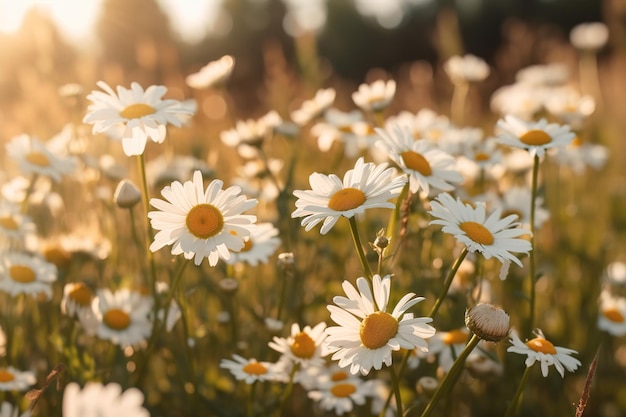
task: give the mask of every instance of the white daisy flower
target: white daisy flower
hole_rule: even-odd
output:
[[[502,196],[495,193],[488,193],[483,196],[478,197],[475,199],[482,199],[486,202],[487,206],[490,210],[501,209],[503,218],[513,214],[517,215],[517,221],[525,227],[530,226],[530,207],[529,202],[531,198],[531,191],[529,187],[516,186],[512,186],[506,189]],[[550,211],[543,206],[543,197],[537,197],[535,201],[535,229],[538,230],[550,217]]]
[[[237,121],[234,129],[232,129],[221,132],[220,137],[223,143],[231,147],[236,147],[241,156],[248,159],[256,158],[258,155],[258,149],[278,125],[282,124],[282,119],[275,110],[270,112],[258,119],[250,119]]]
[[[571,372],[575,371],[582,363],[569,355],[578,353],[574,350],[562,347],[555,346],[549,341],[544,338],[540,331],[536,338],[531,339],[525,343],[520,340],[518,333],[513,330],[510,341],[513,344],[506,351],[527,355],[525,363],[528,368],[536,362],[540,362],[542,374],[546,378],[548,374],[548,367],[552,365],[556,368],[560,375],[564,378],[564,370],[566,369]]]
[[[20,414],[18,405],[14,407],[12,404],[3,401],[0,407],[0,417],[30,417],[33,411],[27,410]]]
[[[602,48],[607,43],[609,35],[609,31],[607,25],[601,22],[592,22],[590,23],[582,23],[574,27],[570,32],[570,41],[574,47],[580,50],[587,51],[596,51]]]
[[[149,203],[159,211],[152,211],[148,213],[153,228],[158,231],[149,249],[154,252],[167,245],[172,245],[172,255],[183,254],[186,259],[194,259],[194,264],[199,265],[205,257],[209,259],[209,264],[214,267],[220,258],[229,260],[231,252],[241,251],[245,245],[244,238],[250,235],[248,226],[257,220],[255,215],[242,215],[241,213],[254,207],[258,201],[254,199],[249,199],[239,194],[241,189],[235,186],[222,190],[223,181],[217,180],[212,181],[205,191],[201,171],[194,171],[193,180],[182,183],[175,181],[170,186],[166,186],[161,193],[165,200],[153,198]]]
[[[12,296],[16,296],[20,294],[28,294],[36,297],[42,294],[49,300],[52,296],[52,288],[51,284],[57,279],[57,269],[55,265],[46,261],[42,258],[24,253],[10,252],[5,254],[1,257],[0,264],[0,290],[8,293]]]
[[[396,171],[385,163],[378,165],[371,163],[365,163],[363,158],[358,158],[354,168],[345,173],[343,181],[334,174],[328,175],[314,173],[310,175],[309,180],[312,190],[297,190],[293,192],[298,199],[295,204],[297,208],[292,214],[291,218],[304,217],[301,223],[307,231],[311,230],[314,226],[323,221],[320,233],[325,234],[332,228],[341,216],[350,218],[371,208],[395,208],[394,204],[387,201],[399,194],[406,180],[404,176],[392,178]]]
[[[229,55],[225,55],[219,59],[208,63],[197,72],[191,74],[186,77],[186,84],[190,87],[196,89],[205,89],[222,84],[228,80],[233,70],[235,63],[235,59]]]
[[[323,122],[316,123],[311,129],[311,134],[317,138],[318,147],[321,151],[325,152],[329,151],[335,142],[340,142],[344,150],[344,155],[348,158],[354,158],[364,150],[369,149],[374,140],[374,131],[370,125],[364,121],[362,113],[357,110],[345,113],[334,108],[330,108],[325,113]]]
[[[471,54],[467,54],[461,57],[457,55],[450,57],[444,64],[444,69],[447,74],[454,83],[463,82],[479,82],[485,80],[488,76],[490,72],[489,65],[481,58]]]
[[[346,373],[342,371],[336,371],[334,372],[325,372],[319,375],[316,389],[309,390],[307,394],[309,398],[317,402],[321,409],[328,411],[333,411],[337,415],[341,415],[352,412],[354,405],[363,405],[370,394],[370,389],[361,378]]]
[[[565,87],[555,91],[552,95],[546,99],[544,105],[547,111],[552,115],[556,117],[562,122],[569,125],[574,129],[581,129],[585,120],[595,111],[596,104],[594,98],[589,95],[582,95],[576,90],[570,87]]]
[[[333,88],[325,89],[318,90],[314,98],[303,102],[300,108],[291,113],[291,119],[297,124],[301,126],[306,124],[315,118],[321,115],[334,103],[336,92]]]
[[[569,69],[567,65],[556,63],[543,65],[534,65],[528,66],[519,70],[516,75],[516,81],[528,86],[543,87],[552,87],[565,85],[569,78]]]
[[[342,285],[347,297],[339,296],[334,297],[333,302],[337,305],[331,305],[327,307],[331,314],[331,319],[339,325],[325,329],[328,336],[325,343],[333,354],[332,359],[338,361],[341,368],[349,366],[352,374],[360,373],[366,376],[372,368],[380,370],[383,364],[391,367],[393,350],[420,348],[427,351],[427,343],[423,340],[435,334],[435,329],[426,323],[432,322],[431,318],[414,318],[412,313],[405,312],[423,299],[412,293],[405,295],[397,304],[391,313],[386,312],[390,294],[391,279],[389,275],[382,278],[377,274],[372,277],[372,290],[367,279],[362,277],[357,279],[356,288],[346,280]]]
[[[529,241],[518,237],[525,235],[530,235],[530,231],[520,228],[516,220],[518,215],[512,215],[502,218],[502,208],[496,208],[487,218],[485,204],[481,202],[477,203],[475,207],[469,204],[463,203],[459,198],[455,199],[447,193],[441,193],[431,204],[431,209],[429,213],[437,220],[432,220],[429,224],[443,225],[443,232],[453,234],[457,240],[465,245],[470,252],[481,252],[486,259],[494,257],[504,263],[511,261],[522,267],[521,261],[510,252],[527,253],[532,249]]]
[[[598,319],[598,328],[607,332],[615,336],[621,336],[626,335],[626,298],[610,296],[605,291],[600,298],[600,305]]]
[[[323,343],[326,337],[325,331],[327,325],[323,322],[319,322],[315,327],[305,326],[302,330],[297,323],[292,324],[291,329],[291,335],[286,338],[276,336],[268,344],[269,347],[282,354],[283,357],[295,363],[299,363],[305,366],[310,365],[322,366],[324,362],[322,358],[328,354],[324,347]]]
[[[6,145],[7,157],[17,163],[22,174],[27,175],[35,174],[51,178],[54,182],[59,182],[62,176],[73,172],[76,167],[76,161],[74,158],[56,154],[37,138],[24,134],[12,138]]]
[[[145,341],[150,334],[152,325],[148,317],[152,308],[152,299],[143,295],[139,292],[126,289],[121,289],[113,292],[108,289],[100,289],[92,302],[92,308],[98,321],[97,336],[102,339],[109,340],[113,343],[122,347],[135,346]]]
[[[529,120],[543,108],[544,99],[543,94],[539,93],[537,88],[531,85],[523,83],[516,83],[511,85],[506,85],[499,88],[492,94],[490,104],[492,110],[496,113],[503,115],[513,115],[521,118],[525,120]]]
[[[378,112],[383,110],[389,105],[395,94],[396,90],[396,82],[393,80],[383,81],[385,80],[378,80],[371,84],[362,84],[358,87],[358,91],[352,93],[352,98],[355,104],[364,111]]]
[[[442,191],[451,191],[456,187],[452,184],[459,184],[463,179],[461,175],[455,168],[455,161],[452,156],[438,149],[426,140],[415,140],[409,129],[403,126],[391,126],[389,130],[375,129],[383,139],[378,141],[376,145],[385,149],[391,159],[400,166],[403,171],[408,174],[411,192],[416,193],[421,190],[428,196],[431,186]]]
[[[36,380],[34,372],[28,371],[21,371],[11,366],[0,368],[0,391],[26,391],[31,386],[35,384]]]
[[[559,165],[567,167],[573,171],[576,175],[583,175],[588,167],[598,170],[604,167],[609,157],[609,149],[603,145],[591,143],[583,143],[579,137],[576,137],[569,146],[556,148],[552,155]]]
[[[220,367],[227,369],[232,373],[237,380],[243,380],[247,384],[251,384],[257,381],[272,381],[276,379],[276,372],[272,363],[268,362],[260,362],[255,359],[246,359],[234,353],[232,356],[234,360],[224,359],[221,360]]]
[[[467,328],[463,327],[449,331],[438,331],[428,340],[429,354],[438,354],[438,362],[439,366],[444,372],[448,372],[456,359],[461,353],[469,340],[469,332]]]
[[[91,307],[94,296],[93,291],[85,284],[81,282],[75,283],[68,283],[64,285],[63,296],[61,303],[61,311],[65,314],[71,317],[77,316],[81,310],[85,310],[92,312]]]
[[[195,106],[190,103],[183,103],[176,100],[162,100],[162,96],[167,92],[167,87],[153,85],[144,90],[138,83],[132,82],[130,90],[118,85],[116,92],[102,80],[96,84],[105,91],[94,91],[86,97],[92,101],[83,120],[84,123],[93,124],[93,134],[113,131],[117,126],[123,126],[122,141],[123,151],[128,156],[143,155],[148,138],[157,143],[162,143],[166,135],[166,125],[170,124],[179,127],[195,112]]]
[[[225,262],[231,264],[241,262],[246,263],[252,266],[256,266],[260,263],[267,263],[269,259],[277,250],[281,243],[279,235],[279,230],[270,223],[259,223],[250,226],[250,235],[245,239],[243,249],[237,252],[232,252],[230,258]]]
[[[536,122],[528,122],[514,116],[509,115],[497,122],[497,126],[501,132],[498,136],[500,143],[511,146],[528,150],[531,155],[542,157],[548,149],[567,145],[571,143],[575,136],[568,125],[559,125],[555,123],[548,123],[544,118]]]
[[[130,388],[123,392],[121,386],[116,383],[111,383],[104,385],[98,382],[88,382],[81,391],[77,383],[72,382],[67,385],[64,392],[62,405],[63,417],[150,417],[149,412],[142,405],[144,401],[144,394],[136,388]]]
[[[0,236],[7,238],[10,241],[14,241],[23,242],[25,238],[35,232],[36,228],[35,224],[30,217],[21,213],[19,205],[6,200],[0,200]]]

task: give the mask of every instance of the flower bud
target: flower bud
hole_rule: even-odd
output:
[[[482,340],[497,342],[508,336],[510,327],[509,323],[510,319],[509,315],[502,309],[491,304],[485,303],[481,303],[467,310],[465,316],[465,322],[467,327]]]
[[[130,180],[124,179],[118,185],[116,189],[114,194],[113,199],[116,205],[121,208],[131,208],[138,203],[141,199],[141,193],[137,186]]]

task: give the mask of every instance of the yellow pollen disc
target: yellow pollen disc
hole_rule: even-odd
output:
[[[113,308],[107,311],[104,315],[103,320],[105,325],[114,330],[118,330],[119,331],[124,330],[130,326],[131,320],[129,314],[120,309]]]
[[[398,328],[398,320],[386,312],[378,311],[367,316],[362,322],[360,326],[360,339],[364,346],[370,349],[377,349],[385,346],[390,339],[397,334]]]
[[[353,384],[345,383],[343,384],[337,384],[333,386],[330,390],[331,393],[336,397],[340,398],[344,398],[348,397],[355,392],[356,392],[356,388]]]
[[[495,239],[493,235],[487,228],[480,224],[472,221],[468,221],[466,222],[462,222],[459,226],[460,229],[467,234],[467,236],[475,242],[484,245],[492,245]]]
[[[339,132],[349,134],[353,133],[353,129],[352,129],[351,125],[341,125],[343,126],[338,126],[337,128]]]
[[[511,215],[516,215],[518,219],[522,219],[523,215],[523,214],[521,211],[513,209],[509,209],[502,212],[501,218],[504,218]]]
[[[579,147],[583,144],[581,139],[577,136],[572,140],[571,145],[575,147]]]
[[[48,158],[45,154],[38,152],[30,152],[30,153],[26,155],[26,160],[30,163],[37,166],[42,167],[46,167],[50,165],[50,162]]]
[[[244,246],[241,250],[240,252],[246,252],[251,250],[253,246],[253,243],[251,239],[246,239],[244,242]]]
[[[44,257],[47,261],[52,263],[56,265],[57,267],[62,268],[66,267],[69,263],[71,259],[70,254],[66,251],[59,247],[51,247],[44,250],[43,253]]]
[[[534,351],[546,354],[557,354],[556,349],[552,343],[542,338],[535,338],[525,343],[529,348]]]
[[[437,140],[442,137],[442,131],[439,129],[432,129],[427,132],[427,135],[430,139]]]
[[[402,152],[400,156],[408,168],[418,172],[424,176],[428,176],[432,175],[432,169],[428,161],[420,154],[416,152],[410,151]]]
[[[490,156],[489,154],[480,152],[482,153],[476,153],[474,157],[476,161],[485,161],[489,160]]]
[[[603,316],[609,320],[616,323],[623,323],[625,319],[621,312],[616,308],[609,308],[602,311]]]
[[[453,345],[466,343],[468,338],[468,334],[461,330],[453,330],[449,332],[442,338],[445,344],[449,345]]]
[[[4,217],[0,217],[0,226],[6,230],[17,230],[18,228],[18,224],[13,217],[9,216],[2,216]]]
[[[329,208],[336,211],[345,211],[353,209],[362,205],[366,201],[366,197],[364,193],[360,190],[355,188],[345,188],[338,191],[330,198],[328,205]]]
[[[331,377],[331,381],[335,382],[347,379],[348,377],[347,373],[343,371],[338,371],[334,373],[333,373]]]
[[[224,223],[223,215],[217,208],[209,204],[200,204],[193,207],[188,213],[186,219],[186,225],[190,233],[201,239],[207,239],[218,234],[222,230]]]
[[[89,306],[91,304],[92,296],[92,292],[89,287],[82,283],[71,284],[71,288],[68,294],[69,298],[76,302],[79,305],[83,307]]]
[[[550,143],[552,139],[545,131],[541,130],[530,130],[524,134],[520,137],[520,141],[525,144],[531,146],[539,146],[544,145]]]
[[[314,356],[316,348],[315,342],[313,340],[308,334],[304,332],[300,332],[294,336],[294,341],[290,348],[292,353],[296,356],[303,359],[308,359]]]
[[[120,113],[120,116],[126,119],[134,119],[156,113],[156,109],[146,104],[142,103],[135,103],[137,104],[132,104],[123,109]]]
[[[23,283],[30,283],[35,281],[36,277],[35,273],[30,267],[22,265],[14,265],[10,267],[9,272],[10,277],[16,282]]]
[[[246,373],[252,375],[261,375],[265,374],[269,371],[268,370],[263,364],[256,362],[251,362],[247,364],[241,369]]]
[[[10,372],[5,369],[0,369],[0,383],[4,383],[9,382],[14,380],[15,378],[14,374]]]

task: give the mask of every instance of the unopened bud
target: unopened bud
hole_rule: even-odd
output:
[[[141,199],[141,193],[137,186],[130,180],[124,179],[118,185],[116,189],[114,194],[113,199],[116,205],[121,208],[131,208],[138,203]]]
[[[465,316],[465,322],[467,327],[482,340],[497,342],[508,336],[510,328],[510,316],[502,309],[489,303],[481,303],[467,310]]]

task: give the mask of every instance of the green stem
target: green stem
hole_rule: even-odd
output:
[[[537,192],[538,173],[539,163],[539,157],[535,154],[532,175],[530,217],[530,228],[531,234],[530,238],[531,250],[529,258],[530,280],[530,285],[529,308],[530,309],[527,333],[529,335],[534,326],[535,312],[535,288],[536,284],[535,255],[536,253],[534,240],[535,230],[535,211]]]
[[[399,417],[403,415],[401,396],[399,378],[394,369],[393,365],[389,367],[389,369],[391,375],[393,387],[393,391],[395,396],[397,411],[396,409],[396,413]]]
[[[25,214],[28,208],[28,201],[34,190],[35,184],[40,174],[34,173],[31,177],[29,184],[25,192],[24,198],[21,203],[20,208],[20,213]]]
[[[430,401],[420,417],[427,417],[431,415],[440,399],[452,389],[462,370],[466,359],[480,341],[480,338],[474,334],[449,371],[446,375],[441,383],[437,388]]]
[[[365,273],[368,279],[371,281],[373,276],[372,272],[363,249],[357,226],[355,216],[349,218],[350,227],[353,240],[356,250]]]
[[[452,282],[462,262],[465,258],[469,252],[466,246],[463,250],[455,262],[444,282],[444,285],[440,294],[430,312],[428,317],[433,318],[437,313],[440,307],[448,292]]]
[[[295,362],[293,366],[288,384],[281,398],[280,405],[280,410],[281,416],[287,416],[285,408],[288,399],[291,395],[293,388],[295,376],[299,369],[301,363]]]
[[[515,394],[514,397],[507,410],[505,417],[513,417],[517,415],[522,394],[532,366],[526,367]]]
[[[250,387],[250,395],[248,400],[247,415],[249,417],[253,417],[257,414],[255,412],[256,392],[256,388],[255,390],[258,381],[254,381]]]

